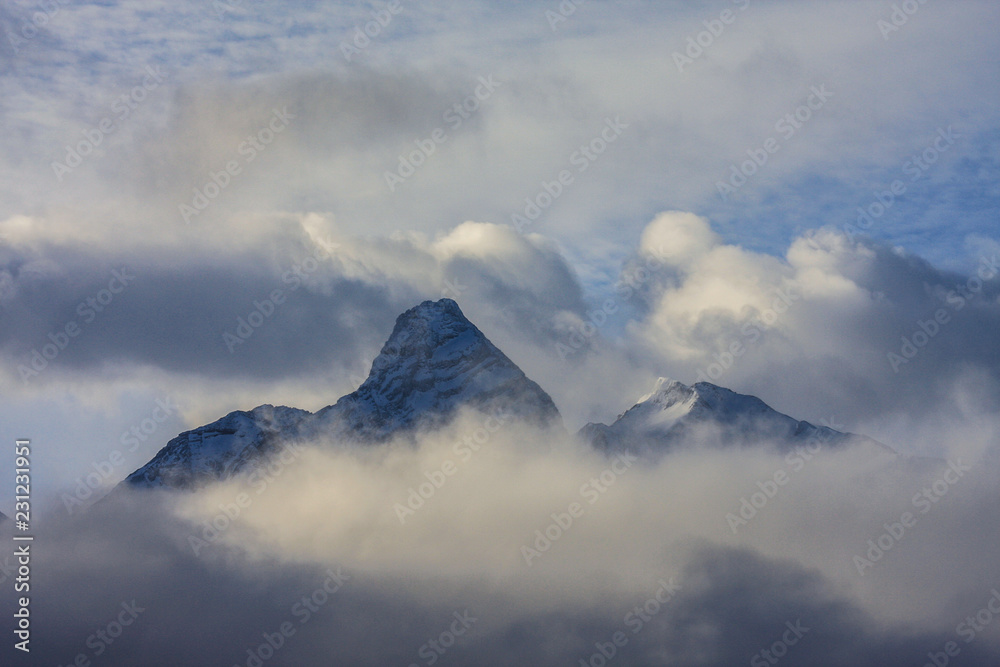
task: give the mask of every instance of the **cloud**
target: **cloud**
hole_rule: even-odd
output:
[[[945,476],[946,462],[880,464],[859,450],[823,451],[806,461],[755,450],[690,450],[671,453],[657,464],[601,457],[569,438],[507,422],[486,432],[482,415],[468,414],[443,431],[421,435],[416,443],[347,449],[330,442],[307,445],[255,471],[253,476],[180,497],[147,492],[103,502],[86,514],[49,520],[35,567],[53,573],[34,591],[32,613],[49,638],[37,651],[47,660],[68,662],[80,651],[94,657],[86,638],[115,620],[124,601],[144,608],[135,623],[105,649],[109,660],[129,662],[144,654],[149,665],[201,661],[238,665],[287,620],[295,630],[268,664],[298,664],[321,651],[337,664],[372,664],[389,660],[423,664],[429,641],[454,628],[455,615],[469,619],[469,631],[444,640],[448,660],[498,665],[527,660],[544,665],[586,660],[621,631],[620,659],[633,664],[734,664],[786,640],[789,664],[914,664],[954,640],[968,664],[990,664],[1000,647],[992,626],[966,640],[956,627],[986,604],[997,573],[980,557],[998,548],[994,534],[978,530],[997,502],[996,460],[964,461],[960,477]],[[903,531],[861,576],[853,559],[890,531]],[[750,515],[740,502],[752,496],[756,513],[733,532],[726,514]],[[910,497],[948,478],[935,503]],[[777,470],[786,471],[785,482],[766,491]],[[884,527],[904,520],[907,528]],[[916,520],[899,519],[908,510]]]
[[[552,31],[543,13],[528,5],[469,2],[460,15],[437,3],[407,6],[360,57],[348,63],[338,49],[372,15],[362,7],[246,6],[218,13],[203,5],[183,3],[144,13],[124,1],[90,8],[61,7],[40,33],[7,60],[6,98],[11,108],[0,169],[5,187],[0,217],[64,211],[81,235],[104,230],[107,244],[118,234],[182,235],[178,208],[239,153],[245,138],[261,130],[276,107],[296,115],[288,126],[197,219],[202,227],[248,228],[237,220],[258,211],[331,211],[352,231],[405,228],[438,233],[466,219],[505,222],[569,164],[571,154],[596,136],[607,117],[619,115],[631,128],[586,169],[537,222],[535,228],[583,251],[594,234],[619,247],[632,241],[652,212],[669,208],[695,211],[723,224],[727,241],[752,239],[757,249],[777,250],[793,229],[843,217],[901,175],[900,167],[949,124],[965,137],[950,149],[880,223],[876,232],[926,255],[938,252],[942,234],[912,235],[913,210],[923,230],[960,229],[950,250],[969,233],[987,233],[992,187],[995,99],[988,72],[960,66],[957,45],[986,62],[996,39],[987,29],[990,3],[967,3],[926,30],[932,7],[887,43],[875,26],[885,8],[876,2],[818,7],[765,2],[746,8],[694,65],[679,73],[673,58],[715,13],[634,3],[592,4]],[[728,204],[718,197],[716,182],[775,132],[775,122],[801,105],[812,87],[825,84],[835,95]],[[50,165],[112,113],[111,104],[142,81],[145,65],[162,67],[165,80],[107,135],[84,165],[58,181]],[[383,175],[437,127],[448,137],[404,185],[390,192]],[[501,86],[455,129],[443,116],[490,74]],[[964,187],[961,208],[939,186],[950,183]],[[14,32],[29,15],[20,12],[7,23]],[[168,50],[149,35],[174,38]],[[458,23],[440,31],[444,16]],[[513,42],[502,36],[509,32],[526,38]]]
[[[388,238],[355,235],[330,214],[266,215],[270,228],[219,255],[215,243],[166,251],[160,244],[106,252],[47,241],[30,218],[9,219],[0,294],[9,316],[0,327],[7,374],[27,389],[53,382],[80,382],[95,368],[114,368],[119,378],[142,367],[179,379],[238,385],[250,380],[271,384],[321,382],[329,386],[329,401],[361,380],[398,314],[425,298],[453,297],[485,332],[553,396],[572,426],[611,419],[657,375],[712,382],[757,395],[784,413],[816,421],[826,417],[910,451],[941,449],[924,436],[938,419],[990,412],[997,405],[1000,368],[989,334],[999,322],[996,254],[986,242],[970,275],[939,269],[919,257],[843,231],[824,228],[803,234],[779,258],[722,241],[706,218],[677,211],[656,215],[621,266],[617,291],[609,301],[584,288],[564,249],[540,234],[519,235],[510,226],[468,221],[439,234],[397,233]],[[911,429],[902,428],[900,418],[915,408],[928,419]],[[608,404],[608,386],[625,400]],[[960,394],[971,397],[963,406],[951,400]],[[220,404],[218,410],[253,406]],[[280,402],[271,395],[257,402]],[[281,390],[290,402],[298,395]]]
[[[236,529],[225,531],[217,541],[241,546],[257,557],[324,564],[331,558],[346,566],[389,575],[432,577],[445,574],[455,583],[486,577],[506,580],[505,589],[532,609],[545,610],[568,601],[582,604],[593,597],[588,573],[615,572],[606,582],[634,595],[653,582],[655,572],[678,571],[699,542],[750,547],[769,558],[790,559],[815,568],[853,593],[868,612],[892,623],[934,623],[962,591],[974,591],[983,573],[932,574],[943,563],[986,549],[990,536],[960,546],[943,537],[975,523],[997,491],[990,480],[991,459],[983,455],[990,431],[976,433],[978,453],[958,444],[949,453],[953,472],[945,460],[887,463],[864,448],[822,452],[811,457],[735,449],[679,451],[654,464],[601,456],[569,438],[508,423],[485,430],[483,417],[472,414],[440,432],[421,436],[416,447],[405,444],[361,451],[324,444],[302,450],[269,476],[263,472],[249,482],[219,485],[182,501],[180,513],[201,526],[241,492],[249,494],[252,505]],[[854,558],[905,510],[917,517],[920,529],[910,529],[921,549],[900,545],[900,555],[860,575]],[[899,596],[913,577],[930,582],[920,595]],[[941,479],[933,502],[912,498]],[[764,499],[759,513],[742,505],[755,492]],[[824,533],[796,541],[811,526],[824,526]],[[298,507],[299,521],[287,522],[287,507]],[[541,595],[534,585],[542,578],[552,587]],[[778,470],[785,472],[784,483],[772,483]]]
[[[218,379],[277,379],[326,374],[337,368],[357,375],[366,371],[359,364],[372,358],[390,331],[396,315],[424,299],[445,296],[473,300],[474,319],[499,320],[511,328],[522,326],[539,337],[549,336],[561,311],[583,311],[580,289],[569,266],[552,244],[539,236],[521,237],[505,226],[467,222],[432,240],[418,234],[385,239],[358,237],[340,232],[328,217],[306,215],[268,236],[269,248],[257,244],[219,256],[214,249],[192,249],[182,256],[141,248],[129,253],[82,252],[71,247],[40,242],[28,231],[9,245],[3,268],[3,306],[10,315],[0,329],[0,344],[6,351],[8,373],[27,385],[46,381],[65,373],[82,373],[111,364],[124,368],[148,366],[171,373]],[[17,221],[8,221],[8,227],[25,228]]]
[[[605,301],[583,287],[563,248],[540,234],[519,235],[510,226],[470,221],[433,236],[414,231],[385,237],[355,235],[326,213],[260,215],[269,222],[223,253],[224,234],[180,249],[159,243],[104,250],[50,242],[31,218],[8,219],[0,295],[7,317],[0,326],[0,341],[8,377],[30,394],[58,386],[82,396],[118,396],[112,384],[157,378],[151,391],[185,397],[191,427],[264,402],[318,409],[357,386],[400,313],[425,298],[457,298],[469,318],[551,395],[573,430],[588,421],[610,422],[662,374],[687,382],[706,380],[759,396],[781,412],[809,420],[832,419],[845,429],[876,437],[904,451],[934,453],[943,450],[938,423],[988,419],[999,401],[997,359],[988,333],[997,326],[997,282],[991,245],[985,244],[972,276],[943,270],[915,256],[838,230],[820,229],[794,240],[781,258],[722,242],[707,219],[690,213],[670,212],[655,216],[621,267],[617,292]]]
[[[718,242],[718,238],[712,231],[707,220],[694,214],[677,211],[672,211],[659,214],[645,228],[640,239],[639,248],[640,253],[654,254],[667,263],[682,268],[686,268],[704,257]]]
[[[170,394],[183,408],[132,455],[137,466],[176,432],[267,401],[317,409],[354,388],[400,313],[423,299],[453,295],[476,324],[555,399],[569,426],[614,419],[660,375],[713,381],[758,396],[796,418],[829,419],[908,451],[993,460],[998,422],[997,281],[969,282],[996,254],[997,113],[995,3],[927,4],[887,37],[877,23],[891,12],[883,2],[749,3],[683,72],[674,58],[723,9],[632,1],[582,4],[556,25],[537,4],[479,0],[462,4],[410,3],[351,61],[340,50],[379,6],[303,3],[64,3],[0,8],[0,375],[6,381],[1,422],[43,442],[47,500],[113,452],[120,433],[147,417],[156,399]],[[268,664],[308,664],[319,653],[346,664],[424,663],[419,649],[465,608],[490,611],[442,659],[471,664],[486,654],[509,664],[561,664],[589,656],[621,626],[625,611],[656,593],[656,577],[677,573],[685,588],[616,659],[634,664],[746,663],[794,616],[826,618],[788,652],[788,664],[922,662],[983,604],[996,545],[983,536],[996,495],[973,484],[936,504],[917,552],[901,542],[858,587],[844,582],[841,557],[889,520],[847,459],[800,478],[818,497],[790,489],[750,526],[758,536],[727,542],[700,524],[715,522],[781,463],[752,456],[670,458],[678,474],[660,468],[622,479],[591,515],[536,565],[551,576],[509,586],[486,531],[513,544],[513,518],[540,526],[601,462],[566,443],[517,432],[494,461],[499,478],[467,468],[420,511],[414,540],[362,519],[385,508],[337,466],[391,495],[403,492],[450,454],[444,441],[361,456],[310,450],[309,461],[351,495],[339,496],[306,472],[302,489],[286,490],[313,514],[303,490],[338,507],[328,528],[274,551],[258,538],[280,533],[279,507],[262,502],[230,549],[212,545],[218,560],[194,558],[170,506],[53,523],[46,572],[59,574],[39,594],[39,627],[60,629],[43,658],[64,665],[127,598],[157,600],[105,655],[110,662],[234,664],[325,578],[322,544],[357,568],[323,621],[304,626]],[[781,146],[727,199],[717,186],[773,136]],[[833,96],[790,136],[776,125],[806,102],[812,86],[826,86]],[[629,126],[584,167],[572,158],[591,148],[609,117]],[[469,99],[485,76],[499,84],[457,127],[448,112]],[[995,662],[996,640],[988,632],[961,649],[968,664]],[[859,236],[857,209],[882,201],[898,179],[906,186]],[[912,169],[941,131],[957,137],[914,178]],[[528,199],[541,209],[524,236],[509,226]],[[386,181],[414,152],[424,162],[394,188]],[[918,479],[906,472],[891,480],[906,505]],[[224,616],[217,642],[185,642]],[[53,169],[73,152],[86,153],[69,173]],[[21,379],[38,352],[39,375]],[[573,180],[552,196],[563,169]],[[447,567],[479,575],[450,579]],[[427,536],[454,550],[436,553]],[[144,88],[149,66],[161,76]]]
[[[642,294],[646,312],[630,324],[630,337],[663,372],[686,381],[705,380],[757,394],[786,413],[815,419],[830,413],[855,424],[894,415],[959,414],[959,408],[949,401],[956,386],[978,386],[984,414],[995,408],[1000,367],[990,339],[1000,316],[1000,267],[990,245],[983,246],[973,271],[965,275],[937,268],[916,256],[842,230],[823,228],[794,239],[782,258],[761,254],[730,244],[710,244],[708,221],[690,215],[682,225],[669,226],[673,217],[659,216],[649,225],[636,255],[652,252],[650,239],[672,235],[676,246],[663,246],[661,262],[650,264],[653,275]],[[685,248],[680,259],[672,248]]]

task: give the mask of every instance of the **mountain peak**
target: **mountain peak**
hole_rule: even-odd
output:
[[[414,357],[425,362],[444,348],[450,348],[448,352],[461,354],[478,345],[483,341],[489,344],[485,337],[465,316],[456,302],[451,299],[443,298],[437,301],[425,301],[398,316],[392,332],[373,363],[370,375],[362,387],[387,374],[404,359]]]
[[[460,404],[487,411],[500,409],[529,422],[546,425],[558,418],[558,412],[550,397],[480,331],[463,313],[455,301],[445,298],[436,301],[426,301],[402,313],[397,319],[391,335],[372,364],[370,375],[357,390],[317,414],[325,421],[339,419],[351,432],[380,440],[400,429],[420,423],[430,425],[444,423]]]
[[[661,405],[670,405],[678,399],[683,400],[690,397],[692,393],[692,388],[676,380],[666,377],[659,377],[656,381],[652,391],[644,395],[638,399],[637,404],[650,403]]]
[[[248,411],[235,411],[213,423],[184,433],[171,440],[151,461],[128,477],[125,484],[143,488],[189,488],[211,480],[225,479],[274,452],[284,442],[319,436],[338,441],[379,442],[416,427],[434,427],[446,424],[462,406],[543,426],[562,424],[553,400],[468,320],[454,300],[426,301],[400,314],[390,336],[372,365],[370,374],[357,390],[314,414],[302,410],[264,405]]]
[[[609,426],[602,424],[587,424],[580,433],[594,445],[604,449],[629,448],[642,451],[662,451],[699,433],[719,442],[737,443],[770,442],[780,447],[792,447],[814,437],[834,446],[853,436],[797,420],[774,410],[757,397],[743,394],[706,382],[699,382],[690,386],[663,376],[656,381],[652,391],[623,413]]]
[[[432,300],[426,300],[415,306],[405,311],[397,317],[397,327],[400,322],[419,321],[430,323],[448,321],[459,321],[471,324],[462,311],[457,302],[449,298],[442,298],[436,301]]]
[[[741,415],[764,414],[771,410],[764,402],[755,396],[740,394],[729,389],[707,382],[698,382],[690,386],[667,377],[659,377],[656,382],[652,391],[640,398],[637,402],[625,415],[637,409],[645,413],[668,412],[672,414],[690,414],[694,417],[705,417],[710,412],[715,420],[728,415]]]

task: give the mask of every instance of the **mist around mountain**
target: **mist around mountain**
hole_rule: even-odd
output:
[[[587,424],[575,434],[567,430],[551,398],[470,322],[453,300],[422,303],[401,315],[361,387],[317,412],[264,404],[178,435],[102,502],[74,515],[57,514],[39,530],[35,568],[48,574],[33,593],[32,613],[40,626],[61,629],[32,655],[50,665],[106,658],[109,664],[176,665],[461,665],[562,664],[697,665],[767,664],[780,653],[785,665],[918,665],[952,647],[967,665],[995,665],[998,629],[975,620],[995,594],[981,582],[995,580],[1000,536],[987,529],[1000,495],[989,433],[972,430],[954,458],[913,461],[838,424],[813,424],[779,413],[759,399],[708,383],[685,384],[664,377],[635,401],[609,396],[623,411],[611,424]]]
[[[341,443],[375,444],[422,429],[434,429],[448,423],[462,407],[543,427],[561,427],[561,418],[551,398],[470,322],[452,299],[442,299],[436,302],[426,301],[401,314],[382,350],[373,362],[369,376],[358,389],[315,413],[283,406],[261,405],[249,411],[234,411],[211,424],[181,434],[170,441],[149,463],[130,475],[125,483],[136,487],[192,488],[213,481],[227,479],[278,450],[280,443],[322,437]]]
[[[212,423],[174,437],[148,464],[133,472],[124,483],[141,488],[194,488],[240,474],[278,451],[282,443],[321,438],[341,444],[370,445],[446,426],[462,408],[498,418],[546,428],[562,428],[562,419],[552,399],[478,329],[451,299],[424,302],[401,314],[360,388],[315,413],[284,406],[261,405],[249,411],[235,411]],[[582,441],[609,455],[626,451],[655,457],[682,446],[774,446],[784,453],[806,444],[835,448],[850,444],[892,450],[869,439],[791,418],[770,408],[762,400],[705,382],[690,386],[661,377],[653,389],[609,425],[588,423],[577,433]]]

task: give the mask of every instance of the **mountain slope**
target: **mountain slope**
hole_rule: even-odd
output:
[[[282,439],[294,439],[301,434],[302,427],[313,414],[306,411],[282,406],[261,405],[248,412],[235,411],[210,424],[182,433],[168,442],[148,463],[127,477],[125,483],[134,487],[149,488],[187,488],[230,477],[252,462],[266,456]]]
[[[452,299],[424,302],[402,313],[361,387],[315,414],[294,408],[263,405],[248,412],[236,411],[208,425],[182,433],[168,442],[148,463],[131,474],[123,484],[136,488],[191,488],[230,477],[272,454],[282,442],[316,438],[336,443],[370,444],[447,424],[461,407],[508,415],[537,426],[562,428],[562,420],[551,398],[470,322]],[[579,434],[596,448],[610,452],[625,450],[658,454],[683,443],[766,444],[785,450],[816,441],[827,447],[862,441],[891,452],[875,441],[793,419],[770,408],[762,400],[704,382],[689,386],[661,377],[653,391],[621,415],[613,424],[587,424]]]
[[[423,302],[400,315],[389,338],[374,361],[368,378],[357,390],[314,414],[294,408],[264,405],[247,412],[236,410],[215,422],[180,434],[168,442],[151,461],[131,474],[123,483],[136,488],[191,488],[210,481],[226,479],[272,452],[279,442],[320,436],[337,442],[375,443],[418,428],[433,428],[445,425],[461,405],[487,412],[499,411],[534,425],[562,425],[561,418],[551,398],[472,324],[452,299]]]
[[[722,445],[747,444],[768,444],[785,451],[807,443],[817,442],[827,446],[837,446],[864,441],[888,450],[885,446],[867,438],[798,420],[774,410],[757,397],[737,393],[707,382],[700,382],[691,386],[666,378],[659,378],[652,392],[644,396],[610,425],[589,423],[578,433],[594,446],[605,451],[627,450],[651,453],[663,452],[682,443],[705,442]]]
[[[442,299],[436,302],[427,301],[405,312],[398,317],[391,335],[373,363],[369,377],[357,390],[317,413],[317,420],[329,430],[352,438],[382,440],[400,430],[418,426],[440,426],[462,405],[488,412],[502,410],[532,424],[544,426],[561,419],[551,398],[468,320],[453,299]]]

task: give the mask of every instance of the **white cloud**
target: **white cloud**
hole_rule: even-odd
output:
[[[670,258],[670,264],[685,267],[678,277],[669,266],[647,295],[649,313],[631,325],[632,337],[666,373],[691,381],[699,378],[760,395],[787,413],[811,419],[831,412],[853,424],[871,426],[899,411],[922,423],[922,417],[954,409],[947,392],[969,372],[981,371],[991,387],[985,394],[995,396],[1000,370],[983,340],[998,317],[998,269],[987,245],[974,274],[965,277],[934,268],[920,259],[828,229],[817,230],[793,241],[784,259],[756,253],[731,245],[693,244],[685,240],[684,229],[674,231],[675,243],[691,252],[685,259]],[[646,239],[666,231],[662,216],[647,227],[640,251],[646,248]],[[698,222],[701,236],[707,234],[707,224]]]
[[[178,513],[191,523],[190,548],[212,554],[222,546],[244,550],[253,559],[342,566],[378,578],[391,577],[414,583],[446,577],[453,587],[474,587],[483,582],[503,589],[511,604],[489,623],[540,613],[553,613],[602,600],[623,606],[667,576],[679,576],[703,546],[746,548],[763,557],[817,571],[830,591],[836,590],[885,628],[912,627],[924,632],[949,631],[966,595],[984,592],[981,568],[941,568],[942,563],[971,561],[999,546],[995,536],[977,529],[983,513],[996,502],[995,460],[949,451],[950,462],[928,461],[918,464],[877,457],[861,448],[784,456],[750,449],[676,451],[657,461],[605,458],[573,439],[512,424],[501,425],[484,438],[474,439],[484,422],[481,415],[467,414],[441,432],[419,436],[418,441],[358,450],[326,442],[304,447],[287,465],[275,465],[272,474],[222,484],[179,500]],[[861,565],[870,545],[908,510],[914,519],[881,555]],[[239,518],[216,536],[206,525],[242,492],[251,499]],[[991,436],[967,431],[981,453]],[[919,494],[934,486],[931,500]]]

